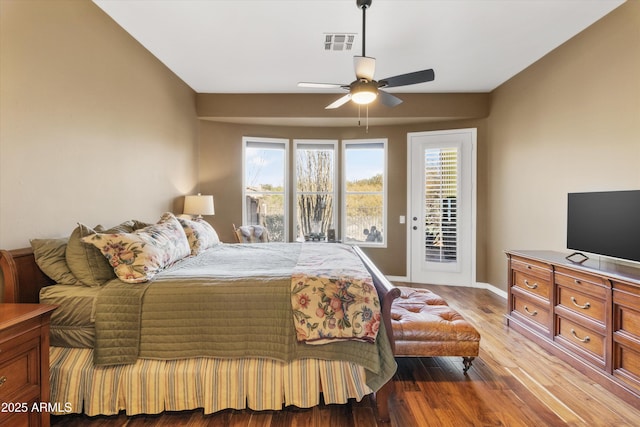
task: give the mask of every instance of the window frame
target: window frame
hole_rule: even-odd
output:
[[[370,139],[354,139],[342,140],[341,163],[342,178],[341,181],[341,227],[340,227],[343,243],[364,247],[379,248],[387,248],[388,237],[388,138],[372,138]],[[374,145],[382,144],[384,165],[383,168],[383,188],[382,192],[369,192],[372,194],[382,194],[383,201],[382,208],[383,241],[379,243],[373,242],[346,242],[347,212],[347,196],[355,193],[347,191],[347,152],[349,146],[366,145]]]
[[[243,135],[242,142],[242,210],[241,216],[242,218],[242,225],[247,225],[246,220],[247,204],[246,202],[248,193],[247,188],[246,175],[247,159],[246,155],[247,149],[251,143],[259,144],[267,146],[272,145],[275,147],[269,149],[278,149],[284,145],[284,157],[283,161],[284,173],[284,187],[282,193],[278,192],[273,194],[283,194],[283,228],[283,242],[289,242],[289,198],[290,191],[289,182],[289,166],[290,162],[289,151],[289,139],[281,138],[249,137]]]
[[[304,149],[298,147],[311,146],[325,146],[330,147],[333,153],[333,188],[332,195],[334,202],[332,212],[332,219],[333,225],[329,227],[338,230],[339,221],[337,207],[341,203],[338,190],[341,186],[338,173],[340,165],[338,156],[339,152],[338,150],[339,140],[335,139],[293,139],[293,151],[292,166],[293,172],[292,195],[291,201],[294,205],[293,214],[293,232],[296,240],[302,237],[297,235],[298,203],[298,178],[297,167],[298,151]]]

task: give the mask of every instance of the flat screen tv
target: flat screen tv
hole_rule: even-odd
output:
[[[640,262],[640,190],[624,191],[568,193],[567,240],[568,249],[627,260]]]

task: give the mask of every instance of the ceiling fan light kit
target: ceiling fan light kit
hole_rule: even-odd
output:
[[[362,105],[368,104],[372,102],[377,98],[378,94],[378,88],[376,83],[372,81],[368,81],[363,79],[352,83],[350,89],[351,96],[351,100],[356,103]]]
[[[302,82],[298,83],[298,87],[336,89],[340,88],[349,90],[349,93],[330,104],[324,109],[335,109],[350,101],[360,105],[367,105],[379,98],[386,107],[394,107],[402,103],[401,99],[384,91],[380,90],[381,88],[405,86],[433,81],[435,77],[434,71],[430,69],[413,72],[382,79],[378,81],[374,80],[375,64],[375,58],[365,56],[366,9],[371,6],[372,0],[356,0],[357,7],[362,9],[362,56],[354,56],[354,65],[356,80],[349,84],[319,83]]]

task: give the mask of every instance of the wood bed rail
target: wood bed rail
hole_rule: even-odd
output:
[[[39,303],[39,292],[41,288],[53,284],[53,281],[41,271],[35,262],[33,251],[30,247],[12,250],[0,250],[0,268],[2,271],[3,283],[4,287],[3,294],[3,302],[8,303]]]
[[[382,317],[387,335],[392,349],[395,355],[395,345],[391,321],[391,306],[394,300],[401,295],[401,290],[393,285],[380,271],[377,267],[359,247],[353,246],[354,250],[361,259],[363,263],[371,275],[380,299]],[[388,406],[388,401],[390,396],[394,391],[394,383],[392,378],[379,390],[375,394],[376,404],[379,420],[383,422],[389,422],[390,418]]]

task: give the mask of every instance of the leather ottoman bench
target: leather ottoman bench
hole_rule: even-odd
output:
[[[450,307],[442,298],[430,291],[425,289],[404,287],[398,286],[402,295],[393,301],[391,309],[391,321],[395,345],[394,356],[399,357],[423,357],[446,356],[463,356],[463,371],[465,375],[471,366],[473,360],[479,353],[480,333],[456,311]]]

